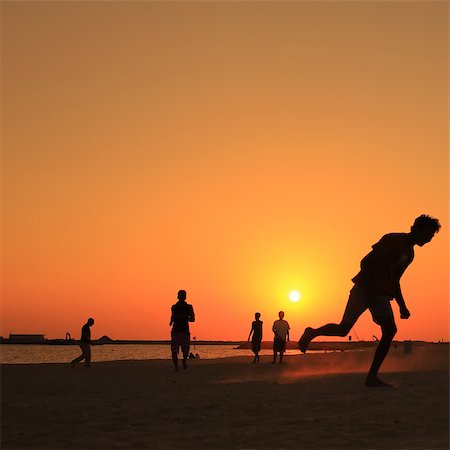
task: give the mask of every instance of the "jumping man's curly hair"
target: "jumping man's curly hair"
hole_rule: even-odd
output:
[[[411,228],[411,230],[418,230],[427,228],[430,229],[434,230],[434,232],[438,232],[441,227],[439,220],[428,215],[423,214],[415,219],[414,223]]]

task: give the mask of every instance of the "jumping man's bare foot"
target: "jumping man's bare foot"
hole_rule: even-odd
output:
[[[306,353],[308,345],[314,336],[313,335],[313,329],[309,327],[307,328],[306,328],[298,343],[300,351],[303,353]]]
[[[374,376],[368,376],[365,381],[365,386],[368,387],[386,387],[390,388],[394,387],[392,384],[386,383]]]

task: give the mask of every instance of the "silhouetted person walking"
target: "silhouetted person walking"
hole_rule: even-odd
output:
[[[276,362],[277,352],[280,356],[279,362],[282,363],[283,355],[286,349],[286,338],[289,342],[289,333],[290,327],[287,321],[283,319],[284,317],[284,312],[280,311],[278,314],[280,319],[274,322],[272,329],[274,333],[273,354],[273,359],[272,363]]]
[[[91,355],[91,335],[90,328],[94,323],[94,318],[89,318],[86,324],[82,328],[81,333],[81,337],[79,345],[83,353],[79,357],[74,359],[71,364],[73,368],[76,364],[84,359],[85,361],[85,367],[88,368],[90,367]]]
[[[258,311],[255,314],[255,321],[252,322],[251,330],[248,337],[248,342],[253,333],[252,342],[252,350],[255,356],[252,363],[259,362],[259,352],[261,347],[262,335],[262,330],[263,322],[259,320],[261,315]]]
[[[417,245],[421,247],[430,241],[441,227],[438,220],[427,215],[422,215],[414,220],[410,233],[393,233],[383,236],[380,241],[372,246],[373,250],[362,259],[360,272],[352,280],[355,284],[351,291],[341,323],[337,324],[328,324],[316,329],[307,327],[299,342],[299,349],[305,353],[311,340],[318,336],[346,336],[362,313],[368,308],[371,312],[374,322],[381,327],[382,335],[375,353],[374,358],[365,382],[365,386],[376,387],[392,386],[378,379],[378,371],[388,352],[392,341],[397,330],[390,302],[394,298],[399,305],[400,319],[408,319],[411,315],[405,304],[400,285],[400,278],[414,258],[414,246]]]
[[[178,356],[179,348],[181,348],[183,355],[183,368],[187,370],[187,359],[189,354],[190,344],[190,337],[189,322],[195,322],[194,307],[186,302],[186,290],[179,290],[177,296],[178,302],[171,307],[171,317],[169,326],[172,326],[171,337],[171,344],[172,358],[175,370],[176,372],[178,369]]]

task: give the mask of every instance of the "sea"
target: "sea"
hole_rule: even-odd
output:
[[[54,363],[67,363],[82,353],[78,345],[37,345],[9,344],[0,346],[0,364],[31,364]],[[92,362],[131,360],[154,360],[160,359],[167,360],[171,359],[171,352],[170,345],[152,344],[106,344],[92,346]],[[235,345],[198,345],[192,346],[190,351],[201,359],[213,359],[240,356],[254,356],[250,349],[237,349]],[[259,352],[261,356],[273,354],[271,349],[264,349]],[[300,355],[299,350],[288,350],[285,354]]]

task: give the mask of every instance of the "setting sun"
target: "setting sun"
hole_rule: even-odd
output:
[[[290,291],[289,297],[292,302],[295,302],[299,301],[300,297],[300,295],[298,291],[292,291],[291,293]]]

